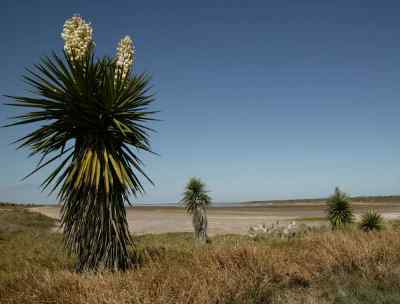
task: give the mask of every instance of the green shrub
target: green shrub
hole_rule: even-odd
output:
[[[384,226],[384,222],[382,217],[379,213],[374,210],[370,209],[363,215],[361,221],[359,225],[360,229],[361,229],[367,232],[375,230],[378,231],[382,230]]]
[[[337,186],[333,195],[328,199],[327,204],[327,217],[332,226],[333,229],[341,228],[349,224],[353,223],[354,219],[353,212],[350,202],[350,200],[346,194],[340,191]]]

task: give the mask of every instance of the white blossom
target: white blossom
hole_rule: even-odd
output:
[[[125,78],[129,73],[133,65],[135,58],[135,48],[132,40],[129,36],[125,36],[119,43],[117,49],[116,66],[117,64],[117,75],[122,72],[122,78]]]
[[[94,46],[92,35],[93,35],[93,30],[90,23],[86,23],[82,17],[78,15],[74,15],[74,16],[66,20],[63,29],[61,36],[64,40],[64,49],[70,57],[74,61],[78,60],[85,56],[91,47]]]

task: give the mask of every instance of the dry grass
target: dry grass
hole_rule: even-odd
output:
[[[313,233],[302,238],[289,240],[265,239],[256,241],[244,236],[221,236],[213,238],[212,244],[204,247],[193,247],[191,234],[181,233],[142,236],[138,238],[137,268],[125,273],[81,274],[73,273],[73,258],[66,256],[61,244],[61,235],[48,232],[52,222],[45,218],[40,226],[36,215],[23,210],[13,210],[6,216],[0,214],[0,223],[12,222],[14,217],[25,218],[21,229],[17,231],[0,232],[0,303],[154,303],[400,303],[400,233],[391,228],[379,233],[364,233],[356,231]]]

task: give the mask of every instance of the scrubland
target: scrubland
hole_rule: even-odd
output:
[[[368,233],[352,228],[341,231],[316,230],[306,235],[290,239],[280,239],[269,237],[252,239],[244,235],[221,235],[212,237],[211,243],[204,246],[194,246],[191,233],[146,234],[136,237],[136,250],[131,250],[136,267],[126,272],[75,273],[74,268],[74,256],[68,256],[62,245],[62,235],[54,231],[55,220],[22,207],[4,206],[0,208],[0,303],[160,303],[400,303],[400,230],[397,222],[386,223],[385,231]]]

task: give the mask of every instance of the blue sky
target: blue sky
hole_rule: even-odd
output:
[[[145,183],[147,194],[137,200],[145,202],[176,202],[180,197],[185,183],[190,176],[199,176],[206,182],[214,200],[219,202],[304,197],[319,197],[328,195],[336,185],[353,195],[400,194],[400,102],[400,2],[392,1],[90,1],[15,1],[2,0],[0,6],[0,21],[2,40],[0,51],[0,94],[27,95],[27,88],[21,79],[24,69],[38,62],[40,57],[54,51],[61,52],[63,44],[60,34],[64,20],[77,12],[93,24],[97,55],[112,55],[120,38],[127,34],[134,38],[137,51],[136,71],[152,73],[156,101],[153,106],[162,121],[152,124],[159,131],[152,136],[153,149],[161,156],[142,156],[146,164],[145,169],[155,183],[155,187]],[[28,150],[17,151],[9,142],[29,131],[27,127],[0,130],[0,201],[55,202],[55,198],[40,192],[39,185],[50,169],[42,171],[24,182],[19,180],[35,166],[34,159],[27,159]],[[0,121],[14,114],[15,110],[1,106]]]

